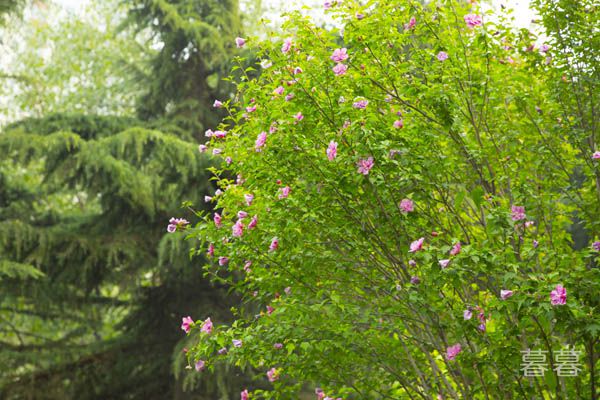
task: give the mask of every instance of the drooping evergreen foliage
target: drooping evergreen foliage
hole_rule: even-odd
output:
[[[0,380],[0,398],[102,399],[231,398],[230,388],[237,388],[245,379],[227,367],[212,377],[184,374],[186,338],[179,327],[182,315],[211,316],[216,321],[226,321],[237,297],[228,295],[226,288],[212,285],[202,276],[202,256],[189,260],[190,243],[184,241],[185,232],[166,233],[170,217],[194,218],[190,209],[180,207],[184,199],[202,207],[205,195],[212,195],[208,159],[198,152],[197,126],[215,127],[209,116],[209,99],[217,94],[227,98],[226,86],[218,83],[236,46],[225,45],[226,34],[215,34],[209,24],[233,34],[238,16],[237,3],[193,2],[156,2],[132,5],[141,36],[156,34],[151,46],[162,45],[162,51],[151,61],[152,77],[135,73],[118,79],[149,89],[147,94],[139,103],[139,117],[81,114],[74,111],[21,120],[8,125],[0,135],[0,257],[0,360],[3,364]],[[180,57],[186,43],[202,43],[202,57],[188,62]],[[202,26],[182,30],[169,24],[203,18]],[[91,87],[77,94],[83,96],[97,96]],[[185,113],[174,111],[191,99]],[[95,69],[93,73],[114,73],[114,69]],[[159,9],[169,10],[168,16],[155,15]],[[209,42],[218,38],[222,43],[214,48]],[[160,104],[148,112],[142,111],[150,104]],[[102,106],[85,110],[103,112]],[[63,109],[60,103],[47,108]],[[105,76],[92,82],[106,82]],[[92,99],[88,104],[102,104]]]
[[[138,112],[141,119],[154,119],[160,117],[166,117],[197,134],[217,125],[221,116],[211,108],[215,99],[227,98],[232,87],[221,79],[227,76],[230,69],[231,54],[235,51],[235,37],[241,35],[241,20],[238,0],[208,1],[182,0],[171,1],[161,0],[134,0],[128,22],[144,28],[151,27],[153,40],[161,43],[160,51],[151,64],[151,74],[153,78],[149,83],[146,92],[139,101]]]

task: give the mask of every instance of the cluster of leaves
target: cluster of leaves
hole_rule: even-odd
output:
[[[507,15],[483,14],[477,4],[446,0],[424,4],[411,1],[326,2],[339,30],[322,29],[298,12],[290,14],[282,32],[258,44],[251,38],[246,43],[258,49],[261,64],[245,69],[235,101],[223,103],[229,113],[212,138],[207,150],[224,158],[223,168],[214,170],[221,193],[213,197],[214,213],[198,212],[206,221],[190,229],[190,237],[203,243],[193,254],[207,253],[213,260],[205,268],[215,281],[230,284],[247,299],[232,325],[201,330],[207,323],[192,323],[191,336],[199,342],[187,354],[200,370],[226,364],[254,367],[268,374],[274,390],[251,390],[250,398],[291,398],[304,389],[319,387],[318,396],[353,398],[476,398],[595,397],[600,327],[598,318],[600,274],[590,239],[599,239],[600,191],[595,149],[594,102],[586,126],[568,105],[579,104],[560,96],[577,77],[567,53],[551,39],[549,47],[536,45],[533,33],[511,29]],[[547,351],[545,376],[524,377],[521,354],[528,349]],[[580,354],[578,376],[562,377],[554,354],[567,346]],[[550,298],[558,284],[566,288],[566,305]],[[263,68],[259,78],[249,75],[257,68]],[[564,0],[575,9],[586,6]],[[567,70],[575,76],[558,78]]]

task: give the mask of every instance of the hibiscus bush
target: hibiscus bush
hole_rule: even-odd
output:
[[[208,255],[206,270],[216,282],[228,284],[244,298],[243,306],[234,310],[236,321],[229,326],[205,316],[186,316],[182,327],[189,335],[188,357],[191,367],[205,373],[224,363],[259,372],[256,387],[240,388],[242,399],[292,399],[308,391],[318,398],[366,399],[469,398],[594,398],[600,329],[598,252],[600,179],[593,131],[573,128],[581,119],[569,113],[569,82],[569,58],[551,38],[543,44],[530,32],[509,27],[508,15],[485,12],[477,4],[447,0],[424,4],[407,0],[358,2],[347,0],[324,3],[332,26],[319,26],[298,11],[289,15],[280,32],[265,39],[239,38],[236,45],[254,49],[259,56],[255,66],[243,70],[236,97],[215,102],[230,113],[220,126],[206,132],[211,141],[199,149],[223,159],[222,167],[212,170],[219,190],[205,200],[214,204],[214,213],[197,213],[203,221],[193,226],[173,224],[199,243],[194,255]],[[538,376],[530,376],[531,352],[538,353]],[[564,359],[569,356],[576,371],[568,377]]]

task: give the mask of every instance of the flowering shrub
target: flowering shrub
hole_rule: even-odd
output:
[[[217,282],[226,282],[245,297],[245,306],[234,311],[237,319],[230,327],[208,319],[201,325],[185,320],[182,328],[200,340],[187,353],[196,370],[213,369],[219,362],[258,369],[272,391],[240,387],[241,399],[290,399],[308,388],[320,398],[499,398],[531,398],[550,395],[588,397],[593,387],[598,350],[600,277],[596,263],[597,247],[573,247],[572,226],[580,223],[593,239],[598,237],[598,195],[594,143],[575,140],[548,83],[552,47],[537,52],[530,49],[531,36],[510,30],[500,15],[495,23],[475,5],[449,0],[425,6],[409,1],[368,2],[366,6],[347,0],[327,3],[326,10],[344,29],[328,31],[297,13],[291,14],[282,34],[259,44],[252,37],[235,43],[258,49],[260,77],[241,79],[235,101],[218,100],[230,115],[210,138],[209,148],[228,162],[214,171],[221,191],[208,199],[217,210],[188,232],[202,243],[196,254],[206,254],[211,263],[205,267]],[[524,377],[521,354],[529,349],[547,352],[544,376]],[[581,354],[576,376],[561,376],[555,353],[568,345]]]

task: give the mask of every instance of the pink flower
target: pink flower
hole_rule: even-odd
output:
[[[213,243],[210,243],[208,247],[207,252],[208,257],[210,257],[214,256],[214,254],[215,248]]]
[[[177,226],[173,224],[169,224],[167,227],[167,232],[172,233],[173,233],[177,230]]]
[[[464,16],[464,19],[469,28],[474,28],[474,27],[482,25],[482,18],[480,15],[474,14],[469,14]]]
[[[250,266],[252,265],[252,261],[246,261],[246,262],[243,267],[245,272],[248,273],[252,272],[251,271]]]
[[[287,95],[286,94],[285,99],[287,101],[289,101],[293,99],[295,95],[292,93],[291,93]]]
[[[214,134],[214,133],[211,129],[207,129],[205,132],[205,137],[209,137],[209,138],[213,136]]]
[[[550,46],[546,44],[544,44],[540,46],[540,52],[545,53],[550,49]]]
[[[395,128],[400,129],[404,127],[404,124],[402,119],[399,119],[394,121],[393,126]]]
[[[436,56],[439,61],[446,61],[444,60],[448,59],[448,54],[446,52],[442,51],[440,51]]]
[[[248,229],[250,230],[254,229],[257,225],[257,215],[256,215],[254,216],[253,216],[249,224],[248,225]]]
[[[281,50],[284,54],[289,52],[292,46],[292,39],[290,38],[286,38],[281,48]]]
[[[414,202],[410,199],[406,198],[402,200],[401,201],[399,205],[399,206],[402,212],[409,213],[407,212],[412,212],[414,209]]]
[[[353,107],[356,109],[364,109],[366,108],[368,104],[368,100],[362,99],[353,103]]]
[[[409,30],[414,28],[416,24],[416,18],[412,16],[408,23],[404,25],[405,30]]]
[[[302,120],[303,120],[304,117],[301,112],[298,112],[294,117],[298,122]]]
[[[332,69],[335,75],[338,76],[344,75],[347,72],[348,66],[344,64],[340,63],[337,63]]]
[[[453,247],[450,252],[449,254],[452,256],[454,256],[460,253],[461,251],[461,243],[459,242],[457,242]]]
[[[219,213],[215,213],[213,217],[214,223],[217,228],[220,228],[222,225],[222,218],[220,214]]]
[[[208,147],[206,145],[202,144],[200,144],[198,148],[199,150],[199,152],[204,153],[207,151]]]
[[[218,264],[221,266],[227,265],[229,261],[228,257],[227,257],[222,256],[218,258]]]
[[[213,156],[214,155],[218,155],[222,153],[222,150],[218,148],[214,148],[212,151]]]
[[[210,318],[207,318],[204,322],[201,328],[201,332],[209,334],[212,332],[213,326],[212,322]]]
[[[349,58],[348,57],[347,50],[346,48],[339,48],[335,50],[334,50],[332,55],[330,57],[332,61],[339,63],[344,61]]]
[[[368,175],[374,164],[374,160],[373,157],[369,157],[366,159],[360,159],[357,164],[358,166],[358,173],[360,173],[364,175]]]
[[[274,91],[274,94],[281,95],[283,94],[285,89],[284,88],[283,86],[281,86],[277,87]]]
[[[261,60],[260,64],[263,69],[267,69],[271,67],[272,66],[272,62],[270,60],[266,59],[262,60]]]
[[[258,136],[255,143],[255,150],[258,152],[260,152],[262,147],[265,145],[267,137],[267,133],[263,131]]]
[[[279,349],[283,348],[283,344],[281,343],[275,343],[274,346],[275,349]]]
[[[219,349],[217,353],[220,355],[224,355],[228,353],[228,352],[227,348],[223,347],[224,348]]]
[[[411,252],[413,253],[418,251],[422,249],[424,240],[424,238],[422,237],[415,241],[414,241],[410,244],[410,248],[409,252]]]
[[[213,107],[216,108],[221,108],[223,105],[224,104],[220,101],[218,100],[215,100],[213,104]]]
[[[195,370],[198,372],[200,372],[204,370],[205,368],[205,361],[201,360],[198,360],[195,364]]]
[[[240,397],[241,395],[240,400],[249,400],[249,394],[247,389],[245,389],[245,390],[241,392]]]
[[[333,161],[336,157],[337,153],[337,142],[333,141],[330,141],[329,145],[326,151],[327,157],[329,161]]]
[[[205,203],[208,203],[212,201],[212,197],[210,196],[205,196],[204,199]]]
[[[251,205],[254,198],[254,195],[250,194],[245,194],[244,197],[245,201],[248,207],[249,206]]]
[[[224,138],[226,136],[227,132],[228,131],[224,131],[218,130],[213,132],[213,136],[217,138]]]
[[[326,9],[326,10],[331,8],[332,6],[332,2],[330,1],[325,1],[323,5],[324,9]]]
[[[469,309],[468,309],[463,312],[463,316],[464,320],[470,320],[472,317],[472,311]]]
[[[239,219],[243,219],[247,217],[248,215],[248,213],[244,211],[238,211],[237,216]]]
[[[505,300],[509,298],[513,295],[514,292],[511,290],[501,290],[500,292],[500,296],[502,300]]]
[[[460,353],[462,349],[460,344],[456,344],[447,348],[447,359],[451,361],[455,359],[456,356]]]
[[[280,199],[284,199],[288,197],[291,191],[291,188],[288,186],[284,186],[286,187],[281,188],[281,192],[278,197]]]
[[[444,269],[449,265],[450,261],[449,259],[443,259],[438,261],[442,269]]]
[[[234,347],[238,348],[242,347],[242,340],[234,339],[233,338],[232,342],[234,346]]]
[[[279,373],[276,368],[271,368],[266,374],[269,381],[270,382],[275,382],[279,377]]]
[[[592,156],[593,159],[600,159],[600,151],[595,151]]]
[[[600,251],[600,241],[596,241],[592,243],[592,249],[595,251]]]
[[[243,234],[243,230],[244,226],[241,220],[238,220],[232,227],[232,235],[235,237],[241,237]]]
[[[355,16],[358,20],[362,20],[364,18],[364,14],[360,13],[357,12],[355,15]]]
[[[513,221],[517,221],[522,220],[526,218],[525,211],[525,207],[521,206],[512,206],[511,209],[511,217]]]
[[[291,287],[286,287],[284,290],[284,291],[286,294],[287,295],[291,295]]]
[[[272,306],[268,305],[266,306],[267,312],[270,316],[273,313],[274,309]]]
[[[556,285],[555,289],[550,293],[551,303],[553,305],[562,305],[566,304],[567,294],[566,290],[563,286],[559,284],[560,285]]]
[[[191,329],[191,326],[194,322],[190,316],[187,316],[182,318],[182,322],[181,329],[185,331],[187,333],[189,333]]]
[[[246,111],[248,112],[252,112],[256,111],[257,107],[256,105],[254,105],[246,107]]]
[[[243,48],[246,42],[246,40],[240,37],[236,37],[235,42],[237,47],[239,48]]]
[[[411,259],[408,263],[410,267],[415,267],[417,264],[415,260]]]
[[[278,238],[276,237],[274,237],[271,242],[270,246],[269,247],[269,251],[274,251],[278,248],[279,244]]]
[[[420,278],[417,276],[412,276],[410,280],[411,284],[419,284],[420,282]]]

